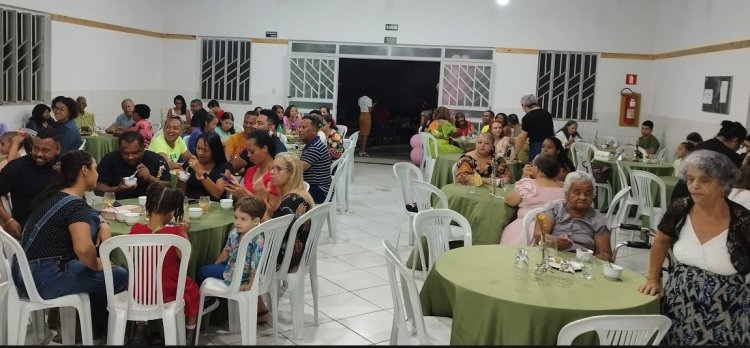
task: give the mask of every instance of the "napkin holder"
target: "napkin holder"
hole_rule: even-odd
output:
[[[107,208],[100,211],[101,216],[106,219],[111,220],[116,219],[117,212],[121,212],[125,213],[127,212],[140,213],[142,208],[138,205],[123,205],[116,208]]]
[[[594,153],[594,160],[604,161],[608,161],[609,160],[610,152],[596,150]]]

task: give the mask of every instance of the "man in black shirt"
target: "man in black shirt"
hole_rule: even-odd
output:
[[[521,104],[522,108],[526,114],[521,121],[521,134],[515,139],[515,154],[513,160],[517,159],[518,154],[525,144],[528,138],[529,142],[529,163],[541,152],[542,144],[545,138],[554,136],[554,129],[552,115],[547,111],[541,108],[538,104],[538,100],[536,96],[532,94],[528,94],[521,97]]]
[[[119,140],[119,150],[111,152],[103,157],[98,167],[99,174],[96,193],[101,195],[105,192],[114,192],[117,199],[133,198],[144,195],[148,185],[156,181],[160,181],[166,185],[170,185],[171,178],[168,165],[163,157],[151,151],[145,150],[143,137],[137,132],[130,131],[123,134]],[[137,179],[137,185],[128,187],[124,182],[123,178],[134,174]],[[159,170],[162,165],[161,176],[157,178]]]
[[[11,161],[0,172],[0,196],[11,193],[12,215],[0,203],[0,223],[4,229],[16,238],[20,237],[22,228],[32,211],[32,202],[41,191],[52,182],[55,174],[53,168],[61,149],[57,131],[52,128],[41,128],[33,139],[33,146],[31,154],[19,158]]]

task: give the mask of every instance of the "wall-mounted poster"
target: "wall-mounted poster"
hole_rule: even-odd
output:
[[[729,114],[729,110],[732,78],[731,76],[707,76],[705,79],[704,88],[702,96],[702,110],[706,112]]]

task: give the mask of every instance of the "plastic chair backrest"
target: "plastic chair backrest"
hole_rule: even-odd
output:
[[[452,181],[450,182],[454,183],[456,182],[457,168],[457,162],[453,164],[451,170],[451,177]]]
[[[656,152],[655,157],[661,161],[666,161],[667,159],[667,153],[668,153],[666,145],[665,147],[664,145],[661,149]]]
[[[641,147],[636,147],[637,151],[640,152],[641,156],[641,158],[645,158],[644,159],[648,157],[648,153],[645,149]]]
[[[422,271],[429,271],[437,260],[442,254],[449,250],[449,243],[451,235],[451,226],[455,221],[463,232],[464,247],[472,246],[472,232],[471,227],[467,219],[457,212],[449,209],[432,209],[418,212],[414,217],[413,228],[417,237],[426,237],[429,255],[428,257],[429,263]]]
[[[354,145],[355,146],[357,144],[360,132],[358,130],[350,135],[348,139],[350,139]]]
[[[575,142],[569,147],[573,155],[573,159],[574,165],[578,168],[580,161],[585,160],[591,161],[596,150],[596,146],[585,142]]]
[[[641,204],[641,208],[650,209],[655,207],[653,196],[651,194],[651,188],[653,183],[658,184],[659,203],[659,207],[656,208],[662,208],[662,212],[666,211],[666,187],[662,179],[650,172],[639,170],[631,170],[631,178],[634,182],[632,183],[635,188],[636,192],[635,196]]]
[[[415,280],[399,258],[397,249],[387,240],[383,240],[385,252],[385,256],[394,308],[393,309],[394,317],[400,333],[415,332],[419,345],[430,345],[425,325],[417,286]]]
[[[331,202],[334,198],[334,194],[337,188],[342,176],[346,170],[347,162],[347,156],[344,154],[338,159],[333,162],[331,166],[331,171],[332,181],[326,196],[325,202]],[[353,147],[352,149],[346,151],[353,151]]]
[[[84,150],[87,140],[84,138],[82,138],[82,143],[79,147],[78,150]]]
[[[353,140],[347,139],[343,139],[343,146],[344,150],[346,150],[352,147],[352,145],[356,145],[351,141]]]
[[[410,182],[413,179],[419,181],[423,181],[422,173],[418,167],[409,162],[400,162],[393,165],[393,171],[401,191],[404,207],[415,202],[414,192]]]
[[[611,136],[604,136],[603,139],[604,139],[604,143],[610,146],[616,147],[620,144],[619,143],[616,138],[615,138]]]
[[[297,269],[297,272],[309,273],[311,262],[315,259],[316,255],[318,242],[323,225],[326,221],[329,211],[331,207],[331,203],[323,203],[314,207],[304,214],[296,218],[290,227],[290,231],[285,250],[293,250],[296,234],[303,225],[309,223],[309,231],[300,263]],[[277,278],[282,280],[286,278],[293,253],[289,252],[284,255],[281,267],[277,270]]]
[[[434,208],[448,209],[449,207],[448,200],[446,194],[432,184],[426,182],[415,180],[411,180],[411,185],[413,189],[418,211],[428,210],[433,208],[432,201],[432,195],[434,194],[438,197],[438,201]]]
[[[283,144],[287,144],[288,143],[288,139],[285,134],[281,133],[276,133],[278,137]],[[187,139],[184,140],[187,141]]]
[[[611,201],[605,217],[606,224],[610,227],[615,227],[620,225],[625,220],[626,210],[624,204],[627,199],[629,195],[631,188],[630,186],[626,186],[615,194]]]
[[[3,269],[3,275],[11,285],[9,293],[16,298],[20,298],[14,279],[11,272],[11,268],[14,256],[16,257],[20,272],[29,300],[33,302],[48,303],[40,297],[38,292],[24,251],[20,243],[5,230],[0,227],[0,239],[4,252],[0,254],[0,265]]]
[[[344,138],[345,138],[348,131],[348,127],[343,125],[337,125],[337,131],[343,139]]]
[[[578,336],[584,333],[592,331],[596,331],[601,345],[624,345],[639,346],[646,345],[650,342],[653,345],[659,345],[672,323],[668,317],[661,315],[601,315],[582,319],[569,323],[561,329],[558,335],[557,345],[572,345],[573,340]]]
[[[432,172],[436,158],[438,154],[438,147],[437,140],[432,134],[425,132],[419,132],[422,144],[422,160],[420,166],[420,168],[424,174],[424,178],[427,180],[431,180]]]
[[[535,208],[527,212],[523,219],[522,226],[522,230],[525,236],[525,241],[527,246],[532,246],[534,232],[535,231],[531,230],[532,223],[538,214],[544,212],[544,207],[538,207],[540,208]]]
[[[303,185],[306,191],[309,191],[310,185],[310,184],[305,181],[303,181]]]
[[[618,173],[620,180],[620,190],[628,186],[633,187],[631,177],[631,168],[625,164],[620,161],[616,161],[616,165]],[[635,196],[635,192],[631,191],[630,197]]]
[[[164,261],[171,247],[177,248],[181,254],[175,298],[182,300],[184,292],[186,274],[191,252],[191,245],[189,240],[176,235],[168,234],[141,234],[139,235],[123,235],[109,238],[99,246],[105,281],[108,305],[112,306],[116,303],[112,275],[112,265],[110,259],[112,250],[120,249],[126,260],[128,272],[128,310],[144,312],[164,309],[162,276]]]
[[[262,233],[264,234],[264,244],[261,259],[258,263],[255,276],[251,287],[258,286],[259,294],[269,293],[272,282],[276,281],[277,260],[283,241],[284,236],[296,215],[289,214],[284,216],[271,219],[257,226],[244,235],[240,242],[237,260],[245,260],[245,256],[247,252],[247,247],[254,238]],[[235,292],[239,292],[241,282],[242,272],[234,272],[230,285],[230,291]],[[287,255],[292,254],[291,249],[287,249]]]

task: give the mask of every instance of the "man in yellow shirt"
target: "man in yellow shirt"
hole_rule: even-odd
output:
[[[227,158],[230,162],[238,157],[245,148],[246,137],[256,129],[257,115],[252,109],[244,114],[243,127],[243,132],[236,133],[228,137],[224,144],[224,147]]]
[[[80,129],[88,130],[92,130],[95,124],[95,118],[93,113],[84,111],[87,106],[86,97],[80,96],[76,100],[79,114],[74,120],[76,126]]]
[[[489,132],[490,126],[495,116],[494,112],[490,110],[483,111],[482,118],[481,133],[484,133]]]

